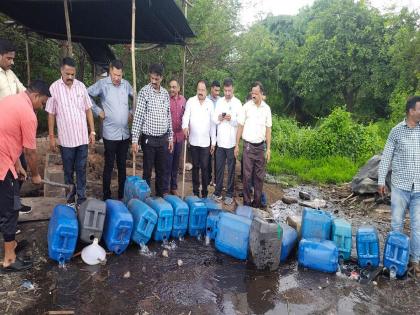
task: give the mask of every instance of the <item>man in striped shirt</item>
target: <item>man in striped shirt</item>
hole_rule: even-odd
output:
[[[143,152],[143,177],[150,187],[151,174],[154,166],[156,175],[155,182],[155,192],[157,196],[162,196],[168,194],[168,188],[165,184],[165,171],[168,152],[172,153],[173,147],[173,136],[169,94],[166,89],[161,86],[163,75],[163,67],[158,64],[152,64],[149,68],[149,73],[150,83],[143,87],[139,93],[132,128],[132,148],[133,152],[137,153],[139,148],[138,142],[141,134],[141,145]]]
[[[406,209],[409,209],[410,215],[411,234],[410,245],[411,267],[418,278],[420,275],[420,176],[420,96],[414,96],[407,101],[406,108],[406,118],[392,129],[388,137],[383,153],[378,172],[378,193],[383,196],[386,192],[385,179],[390,167],[392,171],[391,180],[391,227],[393,231],[403,232],[405,213]]]
[[[76,208],[86,199],[86,169],[88,154],[88,143],[94,144],[95,140],[94,122],[91,108],[92,104],[84,84],[75,78],[75,61],[71,58],[67,57],[62,60],[61,71],[62,77],[51,85],[50,90],[52,96],[47,103],[46,110],[49,114],[48,119],[48,123],[50,147],[51,151],[56,151],[56,144],[54,132],[55,119],[57,122],[57,129],[61,155],[63,163],[65,183],[74,185],[74,170],[76,173],[76,183],[75,188],[68,196],[67,203],[73,203],[76,201],[75,196],[77,192],[77,199]],[[88,136],[87,121],[89,125],[90,133]]]

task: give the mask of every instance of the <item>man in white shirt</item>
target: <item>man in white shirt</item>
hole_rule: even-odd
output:
[[[224,201],[226,205],[231,205],[233,202],[235,168],[236,160],[234,154],[234,150],[236,142],[236,138],[238,121],[238,116],[242,109],[242,104],[234,95],[233,79],[225,79],[223,83],[224,97],[218,100],[215,111],[213,115],[213,121],[217,127],[217,145],[218,149],[216,151],[216,188],[212,198],[215,200],[222,200],[221,191],[222,193],[225,166],[227,161],[228,170],[227,191]]]
[[[199,175],[201,169],[201,195],[204,199],[208,194],[208,167],[209,155],[213,154],[216,140],[215,133],[215,127],[212,120],[213,110],[213,106],[212,101],[206,98],[207,92],[206,82],[204,80],[200,80],[197,84],[197,95],[191,98],[187,101],[185,111],[183,116],[182,125],[185,137],[189,139],[193,167],[192,171],[193,189],[193,194],[199,197],[199,188],[200,184]]]
[[[263,87],[261,82],[257,82],[253,83],[251,93],[252,99],[243,106],[241,113],[238,118],[238,128],[234,153],[236,158],[239,156],[239,143],[241,136],[243,140],[243,199],[244,205],[251,205],[254,207],[262,207],[261,202],[261,196],[263,187],[263,183],[265,175],[265,165],[270,159],[272,117],[270,107],[263,101]],[[249,183],[253,177],[254,189],[254,198],[251,203],[251,192]]]
[[[217,174],[216,173],[216,158],[217,144],[215,147],[214,154],[209,156],[208,172],[209,176],[209,185],[214,185],[215,187]],[[211,100],[213,104],[213,110],[215,110],[216,106],[217,103],[220,98],[220,83],[218,80],[214,80],[211,85],[210,88],[210,92],[207,98]],[[217,135],[217,130],[216,132],[216,137]]]

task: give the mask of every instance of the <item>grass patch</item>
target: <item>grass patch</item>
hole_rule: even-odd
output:
[[[334,156],[317,159],[310,159],[302,157],[298,158],[287,156],[282,156],[277,152],[273,151],[272,154],[271,160],[267,167],[268,173],[275,175],[287,174],[296,176],[301,180],[306,182],[329,183],[336,184],[349,182],[356,173],[363,162],[355,163],[349,158],[345,157],[338,157]]]

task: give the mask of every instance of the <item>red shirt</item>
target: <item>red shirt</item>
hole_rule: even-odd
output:
[[[178,142],[183,142],[184,140],[184,136],[182,128],[182,118],[184,113],[186,101],[184,97],[185,96],[179,95],[174,97],[170,96],[170,107],[172,122],[172,126],[174,137],[173,135],[173,140],[175,143]]]
[[[32,149],[36,149],[36,141],[37,119],[33,109],[32,103],[26,92],[21,92],[21,93],[5,97],[0,102],[0,180],[4,180],[9,170],[11,170],[15,178],[17,178],[17,174],[14,165],[21,154],[23,148]]]

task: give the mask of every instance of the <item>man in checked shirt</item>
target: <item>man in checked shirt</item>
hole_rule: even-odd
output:
[[[165,179],[164,181],[166,162],[168,151],[172,154],[173,146],[173,136],[169,94],[161,85],[163,74],[163,67],[158,64],[152,64],[149,68],[149,73],[150,83],[143,87],[139,93],[132,128],[132,148],[133,152],[137,153],[139,148],[139,139],[141,134],[141,147],[143,151],[143,177],[150,187],[150,182],[153,166],[155,169],[155,192],[157,196],[162,196],[168,194],[168,188],[165,184]]]
[[[405,213],[406,209],[409,209],[410,215],[411,234],[410,243],[410,256],[411,268],[416,277],[420,278],[420,267],[419,263],[420,257],[420,123],[420,96],[415,96],[408,99],[406,106],[406,118],[392,129],[388,137],[379,167],[378,174],[378,192],[382,197],[386,192],[385,179],[390,166],[392,171],[391,180],[391,227],[393,231],[403,232]]]

